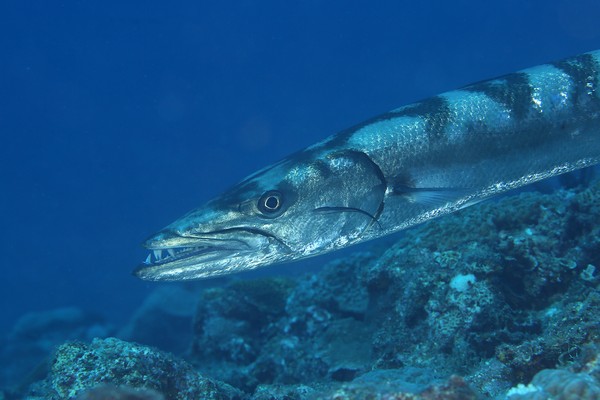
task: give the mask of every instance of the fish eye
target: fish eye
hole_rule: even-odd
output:
[[[268,215],[272,215],[276,213],[281,210],[282,204],[282,194],[278,191],[272,191],[267,192],[262,195],[258,202],[258,209],[264,214]]]

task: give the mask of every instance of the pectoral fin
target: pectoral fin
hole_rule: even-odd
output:
[[[458,199],[466,197],[472,192],[463,188],[437,188],[433,187],[429,188],[421,188],[404,185],[396,185],[393,190],[394,195],[405,197],[408,201],[421,204],[428,207],[438,207],[450,202],[454,202]]]

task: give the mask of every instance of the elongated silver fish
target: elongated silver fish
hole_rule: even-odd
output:
[[[180,218],[146,241],[144,245],[154,253],[134,273],[141,278],[152,280],[178,280],[204,278],[252,269],[262,266],[318,255],[389,234],[422,222],[460,209],[492,196],[536,181],[598,163],[600,159],[600,50],[472,85],[393,110],[328,138],[251,175],[218,198]]]

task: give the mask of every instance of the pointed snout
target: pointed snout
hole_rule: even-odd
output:
[[[160,249],[183,247],[191,246],[197,244],[198,239],[193,237],[186,237],[174,229],[167,227],[146,239],[142,245],[149,250]]]

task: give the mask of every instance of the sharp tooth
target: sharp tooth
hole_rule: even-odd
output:
[[[172,257],[175,256],[175,251],[172,249],[167,249],[168,254]]]
[[[162,250],[158,249],[160,250],[153,250],[154,257],[158,260],[160,260],[162,257]]]
[[[152,255],[150,254],[149,253],[145,261],[144,262],[145,264],[149,264],[151,263],[151,259]]]

